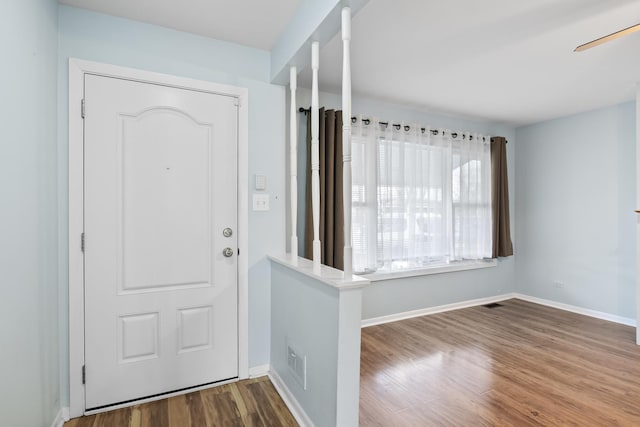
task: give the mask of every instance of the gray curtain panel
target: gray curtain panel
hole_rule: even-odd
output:
[[[513,256],[513,245],[511,240],[510,229],[509,199],[508,186],[506,140],[504,137],[492,137],[491,142],[492,194],[493,239],[493,243],[492,258]]]
[[[342,111],[328,110],[322,107],[319,111],[320,184],[320,219],[319,236],[322,248],[322,264],[342,270],[344,266],[343,250],[344,246],[344,218],[343,185],[342,142]],[[313,247],[313,223],[311,173],[311,113],[307,117],[307,163],[306,186],[305,221],[305,247],[304,254],[305,258],[312,259]]]

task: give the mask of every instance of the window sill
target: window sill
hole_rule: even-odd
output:
[[[462,261],[444,265],[440,265],[393,272],[378,272],[367,274],[359,274],[359,276],[367,279],[372,282],[402,278],[428,275],[485,268],[493,267],[497,266],[497,259],[490,259],[492,260],[480,261]]]

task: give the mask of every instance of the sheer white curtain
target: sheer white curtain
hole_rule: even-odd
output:
[[[353,137],[353,204],[352,215],[354,270],[360,273],[378,271],[395,271],[448,263],[454,261],[490,258],[492,234],[490,180],[490,138],[481,135],[440,129],[436,131],[413,124],[381,125],[378,118],[365,119],[359,116],[352,127]]]
[[[360,117],[352,126],[352,228],[353,272],[367,273],[376,271],[378,267],[377,254],[377,225],[378,221],[377,204],[377,178],[378,172],[377,143],[379,130],[377,126],[372,125],[378,121],[372,120],[363,121]]]

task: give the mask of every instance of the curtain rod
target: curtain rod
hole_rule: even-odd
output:
[[[310,112],[310,108],[306,109],[301,106],[298,111],[301,113],[307,114]],[[401,124],[391,124],[396,130],[400,130],[402,126]],[[378,122],[379,125],[389,126],[389,122]],[[431,130],[432,135],[438,135],[440,131],[436,130]],[[364,119],[362,120],[366,125],[370,124],[370,119]],[[404,125],[404,130],[409,131],[411,127],[408,125]],[[453,138],[457,138],[458,134],[454,132],[450,134]],[[357,119],[356,117],[351,117],[352,123],[356,123]],[[424,128],[420,128],[421,132],[425,133],[426,129]],[[463,140],[467,136],[463,134]],[[470,136],[470,140],[472,140],[474,136]],[[509,143],[508,142],[505,138],[505,143]]]

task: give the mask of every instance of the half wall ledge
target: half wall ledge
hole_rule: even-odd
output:
[[[338,289],[361,288],[371,283],[370,280],[359,276],[353,275],[349,278],[345,279],[342,271],[328,266],[322,265],[320,274],[313,273],[313,262],[303,257],[297,257],[297,263],[293,262],[290,254],[276,256],[272,255],[268,256],[271,261],[310,277],[331,287]]]
[[[270,355],[271,375],[279,379],[279,385],[298,413],[296,418],[301,425],[322,427],[327,426],[349,427],[358,425],[359,409],[360,356],[362,309],[362,289],[370,281],[355,275],[345,279],[342,271],[323,265],[319,274],[314,273],[312,261],[287,255],[269,257],[271,264],[271,320]]]

